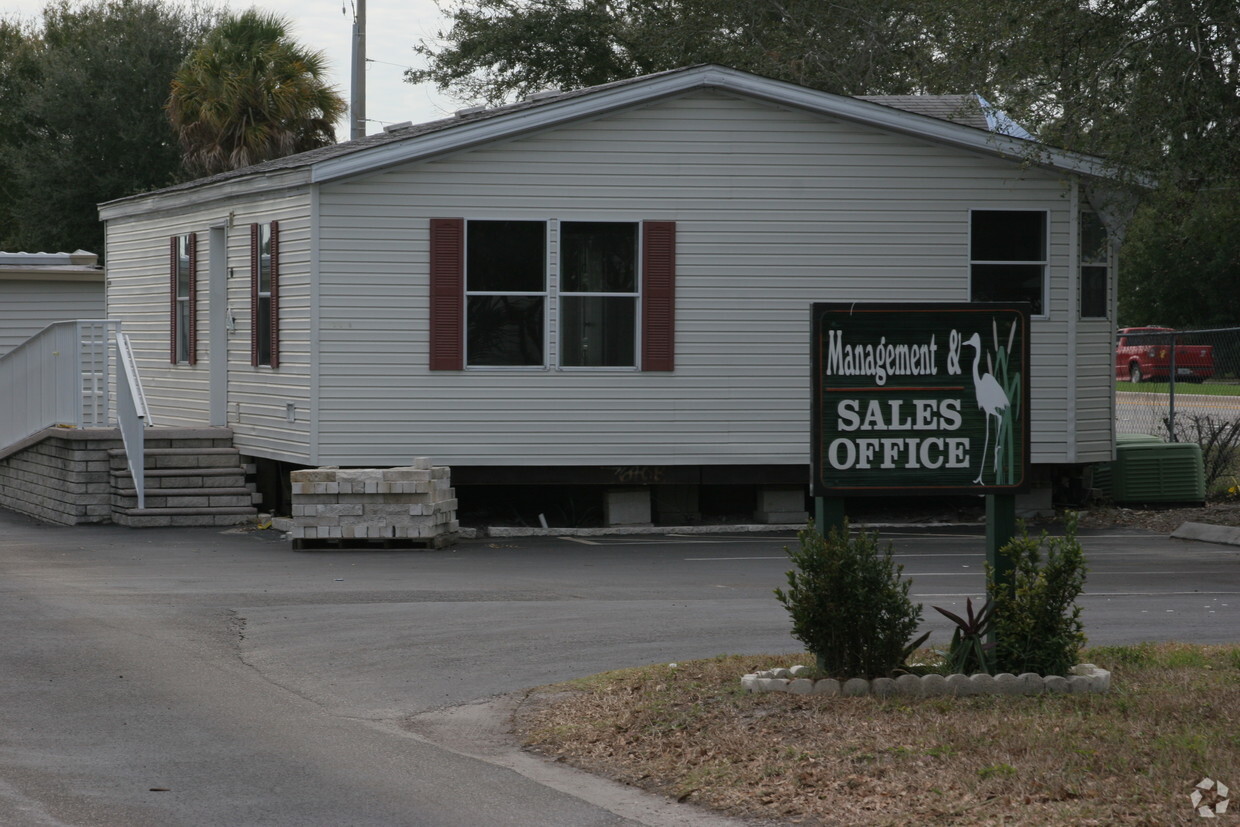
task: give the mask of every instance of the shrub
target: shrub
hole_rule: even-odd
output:
[[[1195,442],[1202,448],[1204,477],[1207,494],[1213,493],[1217,483],[1236,473],[1240,463],[1240,421],[1214,418],[1207,414],[1177,414],[1175,429],[1175,440],[1181,442]]]
[[[878,550],[877,536],[863,532],[850,537],[847,523],[842,530],[833,528],[825,538],[812,524],[798,534],[799,548],[787,550],[795,569],[787,573],[788,590],[776,589],[775,594],[792,615],[793,634],[816,657],[821,671],[837,678],[889,676],[925,638],[909,643],[921,620],[921,605],[912,603],[908,596],[910,581],[901,578],[902,567],[894,562],[889,544],[885,551]]]
[[[1006,584],[996,583],[994,570],[987,565],[987,579],[993,605],[993,628],[995,637],[994,664],[997,671],[1014,673],[1033,672],[1044,675],[1065,675],[1078,661],[1079,653],[1085,642],[1079,607],[1074,602],[1084,588],[1086,569],[1084,552],[1076,538],[1077,516],[1069,512],[1064,537],[1049,537],[1044,531],[1040,538],[1031,538],[1022,524],[1021,535],[1013,539],[998,552],[1010,562],[1010,577]]]

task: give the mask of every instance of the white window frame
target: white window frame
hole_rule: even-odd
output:
[[[555,360],[556,370],[567,372],[591,371],[632,372],[640,370],[642,318],[642,299],[644,282],[642,220],[626,220],[583,218],[557,220],[556,236],[557,242],[554,270],[555,300],[556,313]],[[560,291],[559,287],[561,276],[561,228],[564,223],[603,223],[633,225],[635,234],[635,292],[628,293]],[[561,327],[560,322],[563,317],[562,302],[563,297],[606,298],[631,298],[634,302],[633,349],[633,364],[608,366],[564,365],[560,362]]]
[[[194,344],[191,338],[191,295],[194,289],[192,282],[195,276],[190,255],[190,234],[176,235],[176,271],[175,275],[176,291],[175,299],[177,316],[176,365],[191,365],[190,350]],[[181,293],[183,275],[185,279],[185,294]]]
[[[530,372],[636,372],[641,370],[643,271],[643,221],[635,219],[617,219],[609,217],[538,218],[481,216],[465,219],[465,233],[462,243],[464,249],[463,258],[464,297],[463,304],[463,363],[465,371]],[[545,227],[544,274],[544,291],[470,291],[468,279],[469,267],[468,255],[470,224],[484,221],[523,221],[543,223]],[[636,292],[630,293],[561,291],[561,225],[567,223],[609,223],[634,225],[636,235]],[[544,359],[542,365],[471,365],[469,353],[469,299],[474,296],[540,296],[544,301],[543,350]],[[611,298],[632,298],[635,304],[633,335],[634,364],[615,366],[562,365],[560,339],[562,312],[562,301],[564,297]]]
[[[271,240],[272,234],[270,222],[258,224],[258,241],[256,254],[258,258],[258,277],[257,292],[258,304],[255,310],[257,318],[253,320],[258,327],[257,344],[259,351],[259,367],[270,367],[272,361],[273,341],[270,307],[272,294],[271,289],[273,275],[271,257]],[[263,359],[262,345],[263,331],[266,332],[267,345],[266,360]],[[259,312],[263,306],[263,299],[267,300],[268,313]],[[266,275],[267,289],[263,291],[264,271]]]
[[[1050,291],[1051,225],[1051,210],[1043,207],[1031,207],[995,205],[991,206],[970,208],[968,218],[968,234],[966,252],[968,263],[968,282],[969,300],[974,302],[973,291],[973,265],[1005,265],[1022,266],[1037,265],[1042,267],[1041,286],[1041,312],[1030,314],[1033,319],[1048,319],[1050,315]],[[1044,259],[1040,261],[1032,260],[976,260],[972,258],[974,214],[983,212],[1009,212],[1040,213],[1044,215],[1043,230]]]
[[[1077,255],[1078,281],[1078,318],[1083,321],[1109,321],[1112,315],[1111,285],[1113,280],[1112,246],[1109,232],[1101,216],[1097,211],[1082,207],[1077,213],[1078,245]],[[1085,315],[1084,310],[1085,304],[1084,299],[1085,273],[1086,267],[1102,269],[1104,278],[1103,313],[1099,315]],[[1092,215],[1102,230],[1104,237],[1101,260],[1087,260],[1085,256],[1084,241],[1085,215]]]

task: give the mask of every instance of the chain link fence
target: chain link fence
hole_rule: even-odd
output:
[[[1203,447],[1207,493],[1228,486],[1240,471],[1240,328],[1177,331],[1148,328],[1123,328],[1118,335],[1115,356],[1117,434],[1144,434],[1175,442],[1197,442]]]

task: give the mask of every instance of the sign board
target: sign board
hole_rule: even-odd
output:
[[[815,303],[812,310],[813,412],[813,496],[1018,493],[1027,487],[1029,474],[1029,307],[1028,303],[910,304],[863,303]]]

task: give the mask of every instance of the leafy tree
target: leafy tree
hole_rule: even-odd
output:
[[[103,229],[98,220],[96,204],[176,181],[180,168],[180,152],[163,111],[171,76],[207,24],[208,13],[167,6],[155,0],[53,0],[34,23],[0,25],[0,179],[0,219],[5,219],[2,242],[8,248],[55,251],[82,248],[103,253]]]
[[[287,20],[252,9],[241,14],[227,16],[175,73],[167,113],[180,139],[187,168],[197,174],[212,174],[335,143],[334,124],[347,109],[344,98],[325,82],[326,62],[322,53],[308,50],[290,40]]]
[[[19,192],[16,184],[15,155],[18,147],[28,141],[30,133],[24,115],[27,95],[39,77],[38,67],[34,56],[34,36],[30,26],[22,21],[0,19],[0,249],[16,249],[18,211],[15,207]]]
[[[1140,208],[1133,220],[1124,249],[1120,274],[1119,321],[1121,325],[1163,324],[1174,327],[1222,327],[1240,324],[1240,294],[1235,287],[1240,268],[1240,196],[1237,191],[1240,181],[1233,177],[1230,183],[1192,193],[1174,189],[1157,193]]]
[[[1233,285],[1240,272],[1240,243],[1234,231],[1240,212],[1235,194],[1240,190],[1240,6],[1232,0],[1174,0],[1152,3],[1141,0],[1099,0],[1067,4],[1057,0],[971,0],[936,6],[927,23],[946,58],[930,70],[939,83],[952,75],[988,91],[990,99],[1049,144],[1105,157],[1120,181],[1139,186],[1142,202],[1126,231],[1119,285],[1120,323],[1129,324],[1163,323],[1183,327],[1225,325],[1240,323],[1240,304]]]
[[[571,89],[704,62],[718,63],[845,94],[913,92],[914,84],[906,69],[911,53],[929,54],[928,46],[919,42],[916,16],[909,10],[922,0],[841,0],[831,3],[813,0],[538,0],[458,0],[446,11],[452,27],[438,34],[439,44],[423,42],[413,48],[428,60],[428,68],[407,71],[409,82],[431,82],[463,99],[494,103],[550,87]]]

